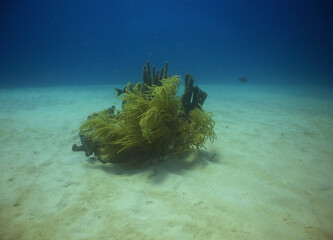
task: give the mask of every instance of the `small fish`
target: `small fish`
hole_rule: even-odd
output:
[[[245,77],[241,77],[240,79],[239,77],[239,81],[242,83],[245,83],[249,80]]]
[[[124,87],[123,91],[122,89],[114,88],[114,91],[115,89],[117,93],[117,97],[124,93],[125,92],[126,92]]]
[[[126,86],[124,89],[113,88],[115,89],[117,93],[117,97],[126,92],[126,90],[127,86],[129,86],[129,90],[132,91],[135,85],[136,84],[130,84]]]

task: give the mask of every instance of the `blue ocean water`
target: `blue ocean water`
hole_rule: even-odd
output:
[[[330,1],[295,0],[27,0],[0,0],[0,240],[73,239],[164,239],[333,239],[333,157],[333,21]],[[84,153],[72,151],[73,144],[81,144],[78,128],[89,115],[116,106],[116,110],[121,110],[123,105],[113,88],[122,88],[126,83],[142,81],[142,69],[148,59],[159,69],[168,61],[170,75],[177,74],[183,78],[186,73],[194,74],[195,83],[209,95],[203,106],[205,111],[213,113],[214,128],[217,138],[214,142],[207,141],[205,147],[189,155],[172,156],[164,161],[137,168],[114,163],[103,164],[96,158],[87,157]],[[249,79],[244,85],[239,79],[243,77]],[[178,94],[184,93],[184,83]]]
[[[60,86],[65,85],[115,84],[140,81],[142,67],[148,59],[157,66],[163,66],[165,61],[169,61],[170,73],[184,76],[185,73],[193,73],[197,83],[237,83],[238,78],[245,76],[249,79],[248,83],[296,85],[324,85],[332,87],[333,73],[333,21],[330,1],[316,1],[312,0],[296,1],[281,0],[277,1],[221,0],[180,0],[160,0],[113,0],[109,1],[99,0],[90,1],[66,0],[51,1],[37,0],[28,1],[22,0],[0,2],[0,87]]]

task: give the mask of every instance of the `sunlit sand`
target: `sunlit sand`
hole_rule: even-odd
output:
[[[163,162],[134,168],[117,164],[104,164],[86,157],[83,152],[72,152],[71,145],[80,141],[76,129],[88,115],[114,105],[121,108],[121,100],[115,98],[114,86],[70,87],[19,89],[0,89],[0,147],[1,151],[0,172],[0,239],[210,239],[333,239],[333,91],[324,88],[302,87],[279,87],[244,84],[234,85],[199,85],[209,95],[204,106],[206,110],[214,112],[215,128],[217,139],[214,143],[207,143],[207,148],[196,154],[172,157]]]

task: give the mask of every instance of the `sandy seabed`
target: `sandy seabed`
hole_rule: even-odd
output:
[[[202,89],[208,92],[208,98],[204,106],[206,110],[214,112],[215,128],[218,139],[196,155],[170,158],[164,162],[140,167],[136,169],[118,164],[103,164],[88,158],[81,152],[71,152],[72,143],[80,143],[76,130],[89,114],[115,105],[119,108],[122,104],[115,96],[112,86],[0,89],[0,236],[0,240],[93,239],[275,239],[333,239],[333,90],[317,87],[266,86],[245,84],[241,85],[199,85]]]

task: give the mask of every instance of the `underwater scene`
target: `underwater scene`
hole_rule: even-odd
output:
[[[244,0],[65,0],[15,0],[0,2],[0,240],[25,240],[104,239],[127,240],[220,239],[275,240],[333,239],[333,21],[330,1]]]

